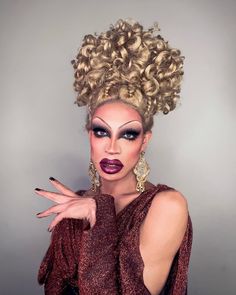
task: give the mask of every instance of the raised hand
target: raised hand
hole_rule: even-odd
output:
[[[59,204],[55,205],[44,211],[37,214],[38,218],[46,217],[52,214],[58,214],[52,221],[48,229],[50,232],[63,218],[67,218],[86,219],[90,224],[91,229],[96,222],[96,203],[94,197],[81,197],[70,189],[57,180],[52,177],[49,178],[51,184],[61,193],[52,192],[37,188],[36,187],[35,192],[39,195],[47,198]]]

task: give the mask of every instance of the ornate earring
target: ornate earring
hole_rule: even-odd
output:
[[[143,192],[145,189],[145,185],[144,185],[147,179],[148,173],[149,175],[150,170],[149,166],[144,156],[145,152],[143,150],[140,155],[140,157],[133,171],[136,177],[137,182],[136,189],[139,192]]]
[[[97,189],[97,187],[99,187],[100,186],[100,182],[98,177],[97,176],[97,171],[95,166],[93,162],[91,161],[93,160],[90,160],[88,172],[89,172],[90,180],[91,178],[92,189],[95,193]]]

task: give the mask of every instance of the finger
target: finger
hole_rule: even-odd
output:
[[[67,203],[62,204],[56,205],[55,205],[44,211],[37,214],[37,217],[40,218],[50,216],[48,215],[59,213],[63,211],[67,208]]]
[[[49,231],[52,231],[55,226],[64,218],[65,218],[65,211],[62,212],[55,217],[51,223],[48,228]]]
[[[51,183],[54,187],[65,195],[71,196],[74,197],[78,196],[76,194],[76,193],[60,182],[56,179],[52,177],[49,178],[49,179]]]
[[[93,210],[91,213],[90,226],[91,228],[95,225],[96,221],[96,211]]]
[[[49,191],[44,190],[42,189],[36,188],[35,190],[35,194],[36,193],[41,196],[45,197],[55,202],[60,203],[58,204],[69,202],[67,201],[72,200],[72,198],[76,198],[75,197],[67,196],[57,193]],[[78,197],[78,196],[76,197],[77,199]]]

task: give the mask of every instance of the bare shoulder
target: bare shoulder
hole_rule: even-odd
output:
[[[173,190],[167,190],[156,194],[153,199],[142,226],[141,234],[142,238],[142,242],[147,245],[149,244],[148,248],[155,252],[156,245],[160,245],[161,240],[163,244],[163,249],[168,245],[170,249],[170,253],[174,254],[180,245],[187,227],[188,217],[188,204],[186,198],[179,191]],[[166,251],[163,252],[167,253]]]
[[[157,193],[154,197],[151,206],[152,210],[156,210],[160,211],[164,210],[165,211],[167,210],[172,212],[181,213],[181,212],[184,214],[188,213],[188,203],[186,197],[180,192],[176,190],[168,190]]]
[[[186,229],[188,218],[188,205],[187,200],[184,195],[180,192],[176,190],[167,190],[156,194],[153,199],[147,215],[150,224],[161,224],[175,228],[177,234],[178,232],[181,237]]]

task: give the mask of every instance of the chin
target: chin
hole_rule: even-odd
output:
[[[102,172],[99,175],[103,180],[112,182],[124,180],[125,180],[127,176],[128,177],[131,172],[133,175],[132,171],[128,171],[128,172],[123,171],[123,173],[109,174],[105,174],[107,173]]]
[[[98,175],[103,179],[108,181],[111,180],[109,181],[119,180],[123,178],[124,176],[120,174],[122,173],[110,174],[109,174],[102,172]]]

